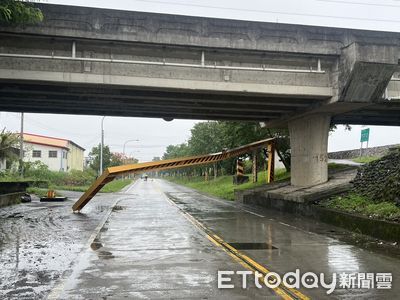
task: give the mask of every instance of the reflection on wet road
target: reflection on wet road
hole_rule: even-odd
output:
[[[266,243],[273,246],[273,249],[255,249],[249,248],[241,250],[256,261],[281,274],[299,269],[302,274],[310,271],[318,274],[323,273],[330,279],[333,273],[361,273],[388,272],[393,274],[393,286],[391,290],[366,289],[338,289],[331,295],[327,296],[322,289],[301,289],[302,292],[311,298],[318,299],[357,299],[361,298],[370,299],[394,299],[398,297],[400,288],[398,284],[400,262],[398,258],[384,255],[365,250],[345,243],[321,233],[336,231],[340,231],[340,229],[293,216],[283,215],[273,211],[264,210],[255,212],[245,207],[238,207],[231,203],[223,201],[194,192],[190,189],[160,180],[161,189],[183,210],[190,214],[229,243]],[[299,219],[302,224],[299,226]]]
[[[396,299],[399,291],[398,282],[400,262],[398,258],[362,249],[323,234],[337,229],[330,226],[283,216],[272,211],[257,211],[203,195],[186,188],[160,180],[150,180],[146,182],[139,180],[125,198],[118,203],[102,229],[85,252],[83,252],[70,277],[62,283],[61,299],[95,299],[99,298],[114,299],[126,298],[133,299],[179,298],[184,299],[251,299],[256,298],[281,299],[271,289],[256,289],[252,283],[247,289],[240,288],[240,277],[233,277],[233,282],[238,288],[221,290],[217,288],[217,270],[246,270],[240,261],[234,259],[225,251],[208,240],[206,234],[186,219],[182,212],[189,214],[210,230],[252,259],[272,271],[282,274],[299,269],[302,274],[306,272],[324,273],[327,278],[331,278],[332,273],[375,272],[389,272],[393,274],[392,290],[368,289],[338,289],[328,297],[323,289],[299,289],[302,293],[314,299]],[[98,203],[100,199],[96,198],[92,203]]]

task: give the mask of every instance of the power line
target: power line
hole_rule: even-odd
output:
[[[42,129],[55,131],[60,133],[64,135],[71,135],[83,137],[88,137],[88,136],[92,137],[94,135],[90,134],[78,134],[71,132],[66,131],[52,127],[48,126],[48,125],[36,120],[37,119],[32,118],[32,116],[26,116],[28,123],[32,123],[37,127],[41,128]],[[19,119],[19,116],[11,115],[11,116]]]
[[[325,18],[345,20],[370,21],[378,22],[395,23],[400,23],[400,20],[384,19],[376,19],[357,17],[350,17],[336,16],[315,14],[299,13],[294,13],[278,11],[261,10],[241,8],[236,8],[217,6],[206,5],[196,4],[182,3],[166,1],[150,0],[134,0],[132,1],[140,2],[158,4],[163,4],[188,7],[204,8],[225,10],[243,12],[248,12],[268,14],[295,16],[312,17]]]

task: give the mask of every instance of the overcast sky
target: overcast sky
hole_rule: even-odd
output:
[[[88,0],[84,1],[74,0],[49,0],[48,3],[88,6],[95,7],[200,16],[299,24],[391,31],[400,32],[400,0],[284,0],[276,1],[202,0],[195,1],[179,0],[166,1],[162,0],[125,0],[104,1]],[[122,152],[124,142],[131,139],[139,139],[139,142],[131,142],[127,144],[126,153],[136,157],[143,161],[151,160],[155,156],[162,156],[167,145],[185,142],[190,135],[190,129],[197,121],[177,120],[168,123],[160,119],[126,118],[107,117],[104,122],[105,134],[105,143],[110,145],[112,151]],[[100,141],[100,116],[84,116],[37,114],[25,114],[25,128],[26,132],[70,139],[89,150]],[[341,127],[329,137],[329,151],[359,148],[359,143],[361,126],[353,126],[352,131],[346,131]],[[370,126],[371,130],[369,146],[400,143],[400,128],[394,127]],[[19,130],[19,113],[1,112],[0,117],[0,126],[15,131]]]

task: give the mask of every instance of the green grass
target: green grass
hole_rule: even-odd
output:
[[[121,190],[125,187],[133,182],[133,180],[131,179],[118,179],[120,180],[115,180],[109,183],[103,187],[100,191],[100,192],[107,193],[117,192]]]
[[[100,192],[107,193],[117,192],[124,188],[126,186],[132,183],[132,179],[118,179],[120,180],[116,180],[112,181],[104,186],[100,191]],[[51,188],[58,190],[62,190],[77,191],[84,192],[89,188],[89,184],[88,186],[54,186]]]
[[[249,178],[249,182],[239,185],[234,185],[232,181],[232,175],[222,176],[218,177],[215,181],[212,176],[208,182],[204,181],[204,177],[190,177],[192,178],[184,177],[170,177],[166,179],[176,183],[181,184],[200,191],[205,193],[225,199],[230,200],[234,200],[234,190],[244,190],[253,188],[267,184],[266,183],[266,171],[262,171],[258,173],[258,182],[252,184],[252,175],[248,174]],[[290,174],[284,169],[276,169],[275,172],[275,181],[283,180],[290,178]],[[330,170],[334,169],[338,170],[343,169],[349,166],[334,163],[330,163],[329,168]]]
[[[344,164],[330,163],[328,164],[328,168],[330,171],[335,170],[340,170],[349,168],[349,165]]]
[[[234,200],[234,190],[243,190],[258,187],[266,184],[266,175],[264,171],[258,173],[258,182],[252,184],[252,177],[253,176],[249,175],[249,182],[245,183],[241,185],[234,185],[232,175],[220,176],[215,180],[211,177],[209,181],[205,181],[203,177],[170,177],[166,179],[176,183],[181,184],[208,194],[229,200]],[[279,169],[275,171],[275,179],[276,181],[290,178],[290,173],[287,173],[285,169]]]
[[[349,212],[353,212],[372,217],[378,219],[383,219],[393,221],[398,221],[400,218],[400,208],[391,202],[384,202],[376,203],[366,197],[354,193],[350,193],[345,195],[335,197],[322,204],[325,206],[331,208],[342,210]]]
[[[122,179],[118,180],[115,180],[109,183],[103,187],[100,191],[100,192],[107,193],[117,192],[124,188],[126,186],[132,183],[132,179]],[[90,187],[88,186],[51,186],[49,189],[58,190],[64,190],[73,191],[84,192]],[[40,197],[48,195],[47,194],[48,189],[43,189],[39,188],[31,187],[27,189],[27,193],[35,194]]]
[[[358,163],[369,163],[376,160],[380,158],[381,157],[373,156],[363,156],[359,157],[351,160]]]
[[[30,194],[34,194],[38,196],[39,197],[46,197],[47,195],[48,189],[33,187],[28,187],[26,191]]]

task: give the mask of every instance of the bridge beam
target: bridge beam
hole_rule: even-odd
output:
[[[326,182],[328,179],[328,160],[327,149],[329,130],[331,119],[330,115],[322,114],[318,114],[301,118],[289,122],[289,129],[291,149],[291,184],[295,186],[310,186]]]

